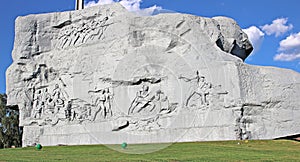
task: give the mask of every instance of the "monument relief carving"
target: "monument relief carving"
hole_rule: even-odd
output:
[[[95,96],[94,98],[96,98],[93,104],[95,107],[96,108],[92,110],[91,115],[91,120],[94,121],[96,117],[97,114],[101,115],[103,119],[114,116],[113,115],[112,112],[112,103],[113,95],[110,91],[109,88],[105,88],[107,89],[102,89],[98,91],[94,92]],[[89,92],[91,92],[90,90]]]
[[[226,91],[220,91],[221,85],[217,86],[213,86],[212,83],[207,82],[204,76],[199,75],[199,71],[196,71],[196,76],[192,78],[188,78],[183,76],[180,76],[177,78],[186,82],[189,82],[191,85],[187,94],[186,100],[185,101],[184,106],[188,108],[193,107],[197,107],[199,108],[204,107],[208,107],[210,104],[210,102],[217,102],[219,101],[214,101],[214,99],[217,95],[218,99],[221,95],[225,95],[229,93]],[[194,84],[192,83],[195,82]]]
[[[217,140],[270,139],[300,134],[300,103],[298,97],[300,93],[300,74],[293,71],[277,68],[252,66],[243,62],[251,52],[253,48],[247,36],[233,19],[222,17],[208,18],[185,14],[161,14],[153,16],[139,16],[129,12],[117,2],[110,5],[96,6],[82,10],[36,15],[23,16],[16,19],[15,45],[12,54],[13,62],[6,72],[8,105],[18,106],[20,111],[20,124],[23,128],[23,147],[38,142],[45,146],[63,144],[69,145],[86,144],[118,144],[123,142],[132,143],[164,143]]]
[[[113,23],[108,21],[113,14],[111,13],[112,14],[107,14],[107,16],[101,17],[97,17],[94,19],[84,19],[78,23],[73,23],[71,22],[62,27],[61,27],[60,31],[58,35],[58,39],[57,48],[62,49],[71,46],[75,46],[83,44],[89,41],[97,40],[101,39],[108,26],[112,25]]]
[[[148,114],[153,113],[151,112],[156,112],[156,114],[163,113],[161,112],[167,113],[174,110],[174,106],[173,108],[169,103],[168,97],[160,90],[157,90],[154,94],[150,92],[149,87],[150,86],[144,85],[143,85],[141,89],[137,92],[135,97],[131,103],[129,108],[128,111],[128,115],[132,115],[141,113]]]

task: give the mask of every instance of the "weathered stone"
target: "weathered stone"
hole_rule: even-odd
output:
[[[269,67],[261,67],[248,65],[242,62],[253,49],[245,34],[232,19],[221,17],[207,18],[184,14],[163,14],[146,17],[140,17],[128,12],[120,4],[93,7],[84,10],[26,16],[17,18],[16,23],[15,45],[13,52],[13,63],[7,71],[7,86],[8,104],[20,106],[20,125],[24,127],[23,146],[39,143],[46,145],[69,144],[106,144],[127,142],[132,143],[173,142],[211,140],[259,139],[271,139],[300,133],[300,104],[297,98],[300,94],[300,75],[294,71]]]
[[[217,21],[220,27],[221,32],[223,37],[223,40],[221,37],[220,41],[222,42],[220,46],[219,47],[224,51],[232,54],[239,57],[244,60],[249,56],[253,49],[252,45],[251,44],[248,39],[247,35],[243,32],[234,20],[229,18],[223,17],[214,17],[213,19]]]

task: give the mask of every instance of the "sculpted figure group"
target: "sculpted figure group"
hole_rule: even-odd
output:
[[[84,103],[79,105],[77,99],[70,99],[65,91],[61,89],[57,83],[55,87],[51,93],[48,92],[48,88],[42,88],[37,90],[33,95],[33,100],[31,116],[30,117],[34,119],[45,119],[50,118],[52,124],[56,124],[59,120],[64,119],[68,119],[69,121],[80,120],[80,121],[87,120],[94,121],[99,115],[103,119],[110,117],[114,114],[112,114],[111,104],[113,96],[109,90],[109,88],[98,90],[100,91],[96,93],[94,103],[90,104],[84,101]]]
[[[160,90],[157,90],[154,94],[150,93],[149,86],[145,85],[143,85],[141,89],[137,92],[135,97],[131,103],[131,104],[128,111],[128,115],[135,114],[137,114],[143,111],[147,113],[152,112],[155,110],[157,110],[155,112],[159,113],[163,111],[169,111],[170,109],[169,101],[167,96]]]
[[[113,116],[112,106],[113,96],[109,88],[106,88],[88,92],[91,96],[91,102],[78,99],[70,99],[67,93],[56,83],[54,87],[50,93],[49,90],[49,85],[40,86],[39,88],[33,88],[32,106],[30,116],[31,119],[48,119],[55,124],[60,120],[68,119],[70,121],[78,120],[79,121],[94,121],[100,119],[107,119]],[[132,115],[141,114],[145,115],[150,114],[160,114],[169,113],[176,109],[178,103],[169,103],[169,100],[166,94],[159,89],[152,91],[148,85],[144,84],[141,89],[137,91],[135,96],[130,104],[127,114],[131,116]],[[195,78],[188,78],[183,76],[179,76],[180,79],[186,82],[190,82],[195,81],[195,87],[191,87],[187,94],[186,98],[184,101],[183,106],[187,107],[191,107],[191,101],[195,101],[199,103],[199,106],[208,106],[210,101],[207,97],[211,94],[212,84],[206,81],[204,76],[201,76],[197,70]]]
[[[69,113],[68,115],[66,114],[70,101],[66,103],[66,93],[64,93],[61,89],[57,83],[51,94],[48,92],[48,88],[44,88],[37,90],[37,91],[33,96],[33,103],[31,117],[34,118],[41,118],[43,115],[56,114],[63,112],[64,115],[65,113],[65,116],[69,116]]]
[[[109,18],[107,16],[103,18],[98,20],[85,20],[81,21],[82,23],[78,25],[71,24],[64,27],[61,30],[58,37],[59,41],[57,45],[58,48],[64,48],[69,46],[73,46],[85,43],[89,40],[100,39],[104,33],[104,32],[109,25],[107,22]]]

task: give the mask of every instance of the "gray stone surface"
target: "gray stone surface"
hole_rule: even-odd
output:
[[[7,69],[7,92],[9,105],[18,105],[20,109],[20,125],[24,127],[23,146],[39,143],[46,145],[69,144],[108,144],[125,142],[130,143],[144,143],[247,139],[271,139],[300,133],[300,103],[298,99],[300,95],[300,74],[293,71],[271,67],[261,67],[248,65],[242,62],[252,52],[252,47],[247,37],[234,20],[223,17],[207,18],[184,14],[163,14],[146,17],[140,17],[128,12],[120,4],[116,3],[111,5],[99,6],[77,11],[32,15],[17,18],[14,49],[12,53],[14,63]]]

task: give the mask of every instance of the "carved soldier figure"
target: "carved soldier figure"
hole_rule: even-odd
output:
[[[168,111],[170,110],[169,105],[169,101],[167,96],[160,90],[159,89],[156,93],[155,100],[157,105],[158,104],[159,104],[159,108],[160,108],[159,112],[161,112],[165,110]]]
[[[51,101],[52,101],[50,93],[48,92],[48,88],[44,88],[46,89],[42,92],[41,96],[41,100],[43,104],[43,110],[44,108],[43,113],[46,114],[53,113],[51,110]]]
[[[39,76],[40,80],[40,84],[43,85],[45,85],[48,80],[48,72],[47,68],[45,64],[41,64],[40,66],[39,64],[40,71],[40,75]]]
[[[48,90],[46,87],[41,96],[41,98],[42,102],[46,103],[47,100],[51,97],[49,93],[48,94]]]
[[[107,24],[106,24],[109,18],[107,16],[103,18],[100,22],[99,27],[98,25],[99,28],[98,34],[99,33],[98,39],[102,38],[103,35],[107,27]]]
[[[107,117],[108,114],[111,118],[112,114],[111,104],[113,95],[110,93],[109,88],[108,88],[104,90],[105,92],[104,96],[105,95],[104,110],[104,114],[105,116],[103,117]]]
[[[72,25],[67,25],[69,26],[64,27],[59,34],[59,42],[58,46],[59,48],[63,48],[69,46],[70,46],[71,42],[72,42],[71,35],[73,31],[73,29]]]
[[[47,98],[44,105],[45,105],[44,108],[44,114],[53,114],[54,112],[54,108],[55,106],[53,101],[51,97]]]
[[[202,89],[201,93],[202,91],[202,97],[201,95],[202,99],[202,104],[208,105],[209,103],[207,99],[207,95],[209,94],[212,87],[212,84],[207,82],[206,81],[202,88],[201,91]]]
[[[67,101],[69,102],[66,104],[65,113],[65,115],[67,119],[71,120],[72,114],[72,106],[71,101]]]
[[[208,83],[205,81],[205,77],[203,76],[199,76],[199,72],[197,70],[196,75],[196,77],[190,79],[182,76],[179,77],[179,79],[183,79],[184,81],[189,82],[193,80],[196,80],[197,82],[197,87],[195,91],[194,88],[192,92],[189,96],[186,101],[185,107],[186,106],[188,106],[189,101],[193,96],[197,94],[198,95],[201,97],[201,104],[204,105],[208,105],[208,103],[206,99],[206,97],[208,94],[208,89],[206,89],[210,87],[210,83]]]
[[[150,106],[152,110],[155,105],[152,102],[152,100],[156,97],[154,96],[153,96],[150,98],[149,86],[143,85],[142,89],[139,91],[137,93],[135,98],[132,102],[130,107],[128,111],[128,114],[130,114],[134,113],[136,108],[138,108],[136,112],[140,112],[143,109]]]
[[[105,116],[105,103],[106,99],[105,92],[104,90],[100,90],[100,93],[95,102],[95,104],[97,108],[96,110],[92,109],[91,116],[91,120],[93,121],[95,120],[98,113],[101,112],[104,118]]]
[[[24,119],[31,116],[33,114],[31,114],[33,106],[33,103],[32,103],[34,95],[32,95],[33,93],[33,88],[31,87],[25,86],[25,89],[22,96],[24,109],[24,112],[20,111],[20,113],[24,113],[25,114],[20,114],[21,118]]]
[[[57,102],[57,100],[61,98],[62,97],[62,93],[61,89],[60,89],[58,84],[56,84],[52,94],[53,98],[53,100]]]
[[[61,89],[60,89],[58,84],[56,84],[52,94],[53,98],[53,102],[54,102],[55,109],[54,113],[58,113],[60,110],[60,109],[64,107],[64,100],[65,100],[62,93]]]
[[[32,117],[35,118],[40,118],[41,116],[43,105],[42,101],[41,90],[39,90],[34,96],[33,106],[33,110]]]
[[[98,35],[97,22],[94,20],[91,21],[93,22],[90,22],[88,30],[86,35],[83,41],[83,42],[87,42],[89,40],[93,40],[94,38],[94,36]]]

